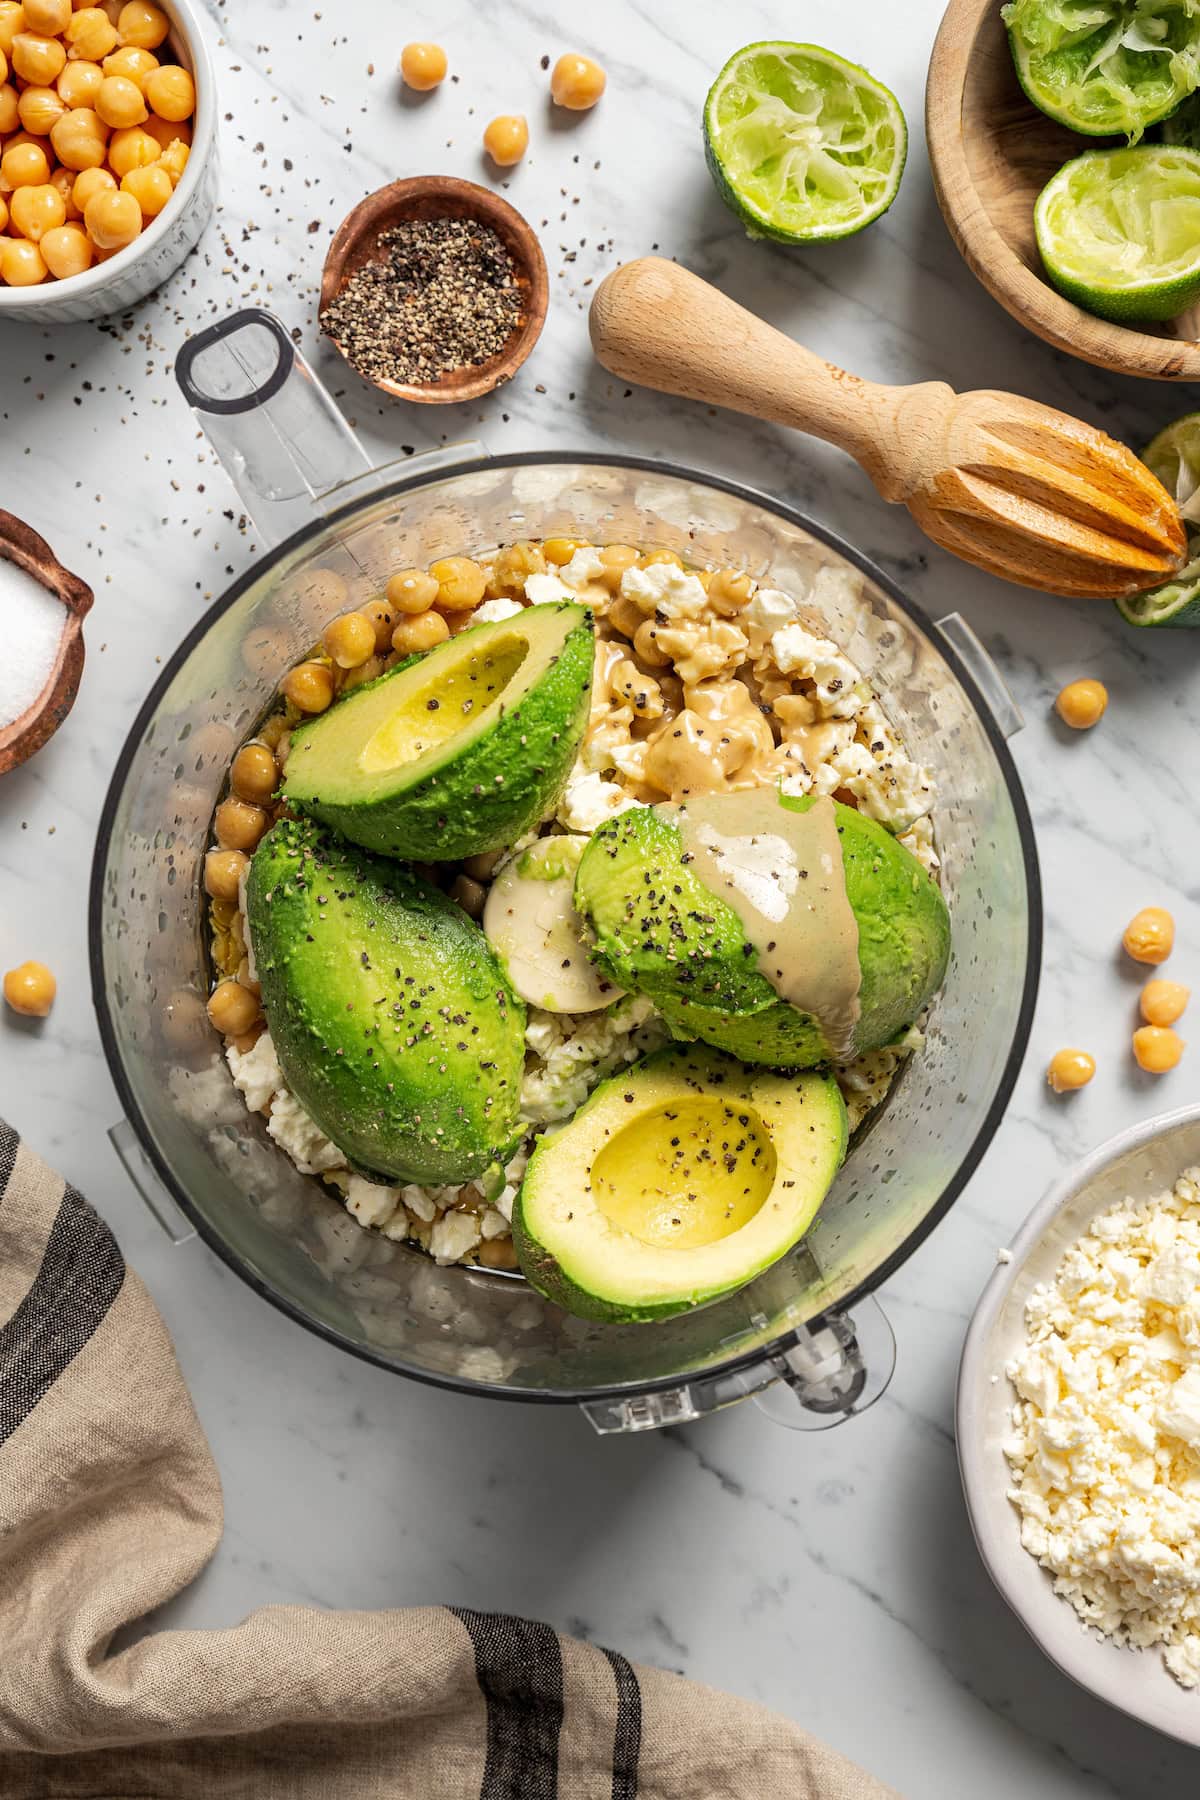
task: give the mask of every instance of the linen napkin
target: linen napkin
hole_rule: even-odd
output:
[[[792,1724],[761,1709],[519,1619],[436,1607],[366,1613],[266,1606],[230,1630],[159,1631],[113,1651],[114,1636],[181,1591],[215,1553],[222,1531],[220,1481],[158,1313],[97,1213],[0,1123],[0,1796],[32,1800],[458,1800],[884,1800],[885,1788]]]

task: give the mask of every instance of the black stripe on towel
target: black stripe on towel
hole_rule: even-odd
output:
[[[107,1226],[77,1191],[67,1185],[36,1278],[15,1313],[0,1330],[0,1444],[7,1440],[29,1415],[97,1330],[121,1289],[125,1272],[122,1256]],[[9,1146],[6,1137],[0,1139],[0,1178]]]
[[[16,1131],[0,1119],[0,1201],[3,1198],[13,1171],[20,1140]]]
[[[612,1800],[636,1800],[642,1730],[642,1712],[640,1687],[636,1673],[624,1656],[606,1649],[604,1653],[612,1669],[617,1691],[617,1702],[613,1757]]]
[[[487,1703],[487,1749],[480,1800],[558,1800],[558,1748],[563,1716],[563,1673],[561,1651],[556,1633],[546,1625],[506,1616],[454,1608],[470,1635],[475,1653],[477,1680]]]

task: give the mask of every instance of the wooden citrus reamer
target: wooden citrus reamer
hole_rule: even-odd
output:
[[[1066,595],[1116,598],[1154,586],[1183,566],[1186,537],[1174,500],[1132,452],[1095,428],[1035,401],[994,390],[958,395],[944,382],[892,387],[872,384],[827,363],[673,262],[648,257],[620,267],[604,280],[591,303],[592,347],[603,366],[624,380],[784,424],[835,444],[859,462],[886,501],[903,502],[931,540],[969,562],[1020,585]]]

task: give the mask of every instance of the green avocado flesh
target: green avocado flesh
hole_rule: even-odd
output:
[[[318,1125],[362,1173],[395,1181],[440,1185],[469,1181],[509,1153],[519,1135],[518,1108],[524,1058],[524,1011],[476,924],[442,893],[405,871],[328,836],[307,821],[286,820],[273,827],[254,854],[247,884],[247,917],[263,1005],[285,1081]]]
[[[530,607],[511,618],[473,627],[362,686],[292,736],[283,793],[289,804],[371,851],[417,861],[452,860],[508,846],[555,809],[587,722],[594,651],[592,614],[588,608],[567,602]]]
[[[648,995],[678,1037],[701,1039],[750,1063],[784,1067],[814,1067],[832,1058],[818,1019],[786,1002],[762,973],[737,911],[700,880],[683,859],[679,830],[657,807],[629,810],[599,827],[583,857],[576,880],[575,904],[594,929],[596,965],[618,986]],[[940,889],[911,854],[876,821],[835,802],[847,895],[859,929],[860,1011],[851,1052],[857,1056],[886,1044],[913,1022],[942,983],[949,957],[951,921]],[[780,796],[781,807],[804,813],[814,801]],[[730,816],[736,830],[738,796],[730,795]]]
[[[577,1316],[616,1323],[661,1319],[739,1290],[795,1246],[810,1225],[846,1155],[847,1112],[835,1080],[819,1073],[779,1074],[748,1068],[708,1048],[677,1046],[663,1050],[601,1084],[569,1123],[539,1139],[514,1208],[513,1233],[523,1274],[539,1292]]]

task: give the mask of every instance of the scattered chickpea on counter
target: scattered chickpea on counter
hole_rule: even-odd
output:
[[[1186,1009],[1190,998],[1190,989],[1185,985],[1162,978],[1156,978],[1148,982],[1142,990],[1139,1003],[1142,1018],[1147,1024],[1158,1027],[1170,1026],[1176,1023]]]
[[[1136,962],[1155,965],[1165,962],[1171,954],[1174,945],[1175,927],[1172,915],[1162,907],[1147,907],[1139,911],[1126,928],[1122,940],[1125,951]]]
[[[40,962],[27,961],[5,973],[3,980],[4,999],[11,1010],[23,1016],[43,1018],[48,1015],[55,1000],[57,988],[56,980],[50,969]]]
[[[577,53],[566,53],[559,57],[551,73],[551,96],[554,103],[564,109],[576,111],[588,110],[597,103],[605,91],[606,75],[602,67],[590,58]]]
[[[488,156],[500,167],[513,166],[523,158],[528,147],[529,137],[527,121],[523,115],[500,115],[490,121],[483,134],[483,147]]]
[[[1098,723],[1108,706],[1108,691],[1100,681],[1090,678],[1084,678],[1072,682],[1062,688],[1055,701],[1055,710],[1066,725],[1075,730],[1088,730]]]
[[[1184,1040],[1170,1027],[1144,1025],[1134,1032],[1132,1042],[1133,1054],[1138,1065],[1145,1073],[1162,1074],[1175,1068],[1181,1059],[1184,1048]]]
[[[417,92],[429,91],[440,85],[446,77],[448,65],[447,53],[440,45],[428,42],[413,42],[403,47],[399,67],[405,85]]]
[[[1087,1052],[1070,1047],[1058,1051],[1051,1060],[1047,1072],[1047,1081],[1054,1093],[1059,1094],[1076,1091],[1087,1085],[1094,1077],[1096,1070],[1094,1058]]]

